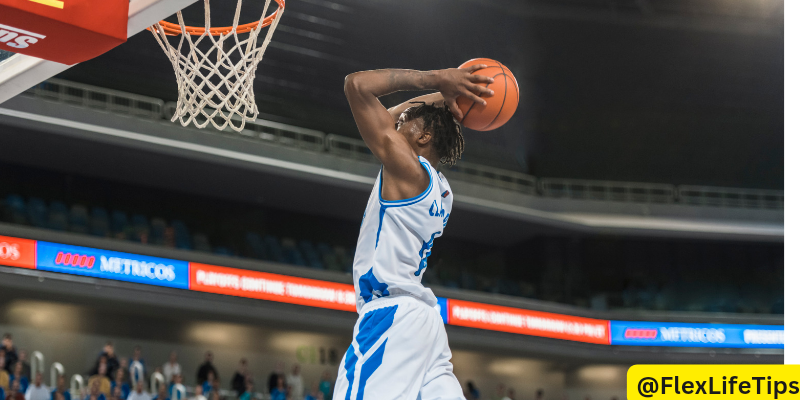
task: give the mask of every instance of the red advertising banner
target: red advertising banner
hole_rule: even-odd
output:
[[[269,273],[201,264],[191,262],[190,266],[189,289],[197,291],[295,304],[355,312],[356,308],[355,290],[352,285],[303,278],[292,277]]]
[[[16,238],[12,237],[0,236],[0,265],[32,269],[36,269],[36,241],[32,240]]]
[[[452,299],[448,299],[449,304],[448,319],[449,324],[468,327],[559,339],[601,344],[610,344],[609,321],[605,320],[577,317],[567,315],[536,311],[478,303]]]

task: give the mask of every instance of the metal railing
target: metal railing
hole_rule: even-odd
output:
[[[224,131],[208,130],[208,132],[224,132],[228,134],[241,136],[280,145],[308,150],[321,152],[326,150],[325,139],[326,133],[319,131],[295,126],[257,118],[254,122],[245,122],[245,127],[241,132],[237,132],[228,126]],[[170,121],[176,109],[176,102],[168,102],[164,108],[163,118]],[[218,116],[219,120],[218,123],[222,124],[222,118]],[[193,123],[187,126],[194,128]],[[235,115],[234,119],[239,119]]]
[[[331,153],[343,157],[356,159],[368,162],[379,162],[366,145],[363,140],[351,138],[333,134],[328,134],[326,137],[326,148]]]
[[[445,167],[448,178],[495,187],[526,194],[546,197],[591,200],[654,203],[677,203],[701,206],[730,207],[765,209],[783,209],[783,191],[777,191],[646,183],[583,180],[550,178],[537,178],[529,174],[467,162],[460,162],[452,167]],[[159,99],[56,79],[49,79],[27,91],[35,96],[51,100],[122,114],[155,120],[171,119],[176,107],[175,102],[165,103]],[[262,119],[247,123],[243,132],[236,132],[229,128],[220,133],[240,136],[254,140],[316,152],[325,152],[341,157],[375,163],[379,162],[362,140],[294,126]],[[213,134],[219,131],[209,130]]]
[[[35,96],[66,103],[77,104],[85,107],[92,108],[150,119],[161,119],[165,102],[159,99],[143,96],[87,85],[56,79],[50,79],[37,85],[30,90]]]
[[[733,207],[767,209],[783,209],[784,205],[784,195],[783,191],[729,188],[700,186],[680,185],[677,188],[678,201],[684,204],[723,207]]]
[[[446,166],[444,168],[448,169],[447,175],[448,179],[453,179],[460,180],[487,185],[528,194],[536,194],[536,179],[534,176],[518,172],[505,170],[487,166],[465,162],[459,162],[452,167]]]
[[[549,178],[543,178],[538,181],[541,195],[549,197],[594,200],[655,203],[670,203],[675,202],[675,185],[661,184],[626,182],[580,180]]]

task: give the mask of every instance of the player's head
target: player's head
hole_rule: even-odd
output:
[[[428,147],[432,150],[434,156],[443,164],[452,165],[460,158],[464,149],[464,139],[462,133],[462,128],[446,105],[442,106],[431,105],[420,102],[421,103],[405,110],[398,120],[396,127],[397,131],[403,134],[414,149]]]

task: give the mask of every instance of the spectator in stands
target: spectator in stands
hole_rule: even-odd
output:
[[[100,380],[96,379],[92,381],[90,378],[89,384],[90,388],[89,394],[83,400],[106,400],[106,395],[100,392],[100,384],[101,386]]]
[[[471,381],[467,381],[467,390],[465,394],[465,397],[469,400],[476,400],[480,399],[480,393],[478,389],[475,384]]]
[[[25,400],[50,400],[50,390],[47,386],[43,384],[42,379],[42,372],[36,372],[33,384],[29,386],[25,394]]]
[[[129,370],[131,371],[133,379],[137,381],[141,379],[145,379],[147,375],[145,367],[145,363],[142,357],[141,352],[141,347],[137,345],[134,348],[134,352],[129,362]],[[143,375],[138,376],[139,372]]]
[[[491,400],[502,400],[505,395],[505,385],[502,383],[498,383],[496,387],[496,393],[491,398]]]
[[[18,353],[19,358],[18,362],[22,363],[22,376],[26,377],[30,382],[31,379],[31,370],[30,365],[27,361],[27,353],[24,349],[20,349]]]
[[[207,398],[211,398],[209,394],[212,390],[214,383],[217,379],[214,371],[209,370],[208,373],[206,380],[204,381],[202,385],[204,397],[205,395]]]
[[[239,396],[238,400],[251,400],[253,396],[253,383],[252,379],[249,375],[246,377],[245,384],[245,389],[243,393]]]
[[[5,353],[5,367],[6,371],[10,374],[13,372],[12,369],[18,359],[17,353],[15,348],[13,345],[13,339],[11,333],[7,333],[3,335],[2,344],[2,349]]]
[[[176,375],[180,375],[182,373],[180,364],[177,361],[177,352],[173,350],[170,354],[169,359],[170,360],[163,365],[163,374],[167,383],[173,383],[173,380]]]
[[[13,372],[10,376],[10,381],[19,383],[19,388],[18,390],[22,396],[26,392],[29,385],[29,381],[22,373],[22,363],[18,360],[14,367]]]
[[[10,388],[10,377],[9,373],[6,368],[6,364],[5,351],[0,348],[0,388],[6,393]],[[0,400],[4,400],[6,395],[3,395]]]
[[[233,377],[231,383],[231,387],[237,394],[237,398],[242,396],[246,389],[246,377],[248,374],[247,366],[248,368],[248,363],[246,358],[242,358],[239,363],[238,368]]]
[[[4,388],[0,387],[0,400],[5,400],[6,397],[5,390]]]
[[[97,373],[89,378],[88,383],[89,387],[93,387],[96,382],[97,384],[99,393],[104,394],[104,399],[110,397],[111,391],[111,381],[107,375],[107,365],[104,360],[99,364]]]
[[[114,347],[113,342],[107,341],[98,357],[94,367],[90,373],[90,375],[97,375],[99,364],[104,360],[106,364],[106,375],[109,379],[113,379],[115,375],[116,370],[120,367],[120,362],[116,356]]]
[[[300,367],[298,363],[293,366],[292,372],[286,379],[286,384],[288,388],[291,388],[291,396],[290,400],[303,400],[304,386],[303,378],[300,374]]]
[[[111,383],[111,390],[112,392],[118,389],[120,390],[120,399],[126,399],[130,393],[131,389],[129,384],[125,380],[125,370],[119,367],[115,373],[115,379]]]
[[[200,385],[204,384],[208,378],[210,371],[214,373],[214,377],[218,376],[217,371],[213,364],[213,354],[211,351],[207,351],[205,355],[205,359],[204,363],[200,365],[197,374],[197,384]]]
[[[71,394],[66,386],[65,378],[63,374],[59,374],[57,380],[57,385],[51,393],[51,399],[56,400],[57,394],[61,393],[62,400],[71,400]]]
[[[515,397],[515,390],[512,388],[508,388],[507,395],[501,400],[516,400]]]
[[[167,385],[162,383],[159,387],[157,395],[152,399],[154,400],[169,400],[167,389]]]
[[[203,394],[202,386],[201,385],[197,385],[195,388],[195,395],[193,399],[194,400],[207,400],[207,399]]]
[[[283,376],[284,372],[284,362],[278,362],[274,371],[270,375],[268,381],[268,392],[271,393],[277,386],[278,377]]]
[[[110,399],[111,400],[126,400],[126,399],[122,397],[122,391],[120,386],[116,386],[116,387],[112,389],[112,393]]]
[[[287,390],[284,379],[284,377],[282,374],[277,376],[276,380],[276,384],[275,388],[270,391],[271,400],[287,400]]]
[[[135,390],[130,393],[127,400],[151,400],[150,396],[144,389],[144,380],[138,380],[135,385]]]
[[[174,374],[173,377],[173,382],[169,386],[168,391],[169,395],[172,400],[185,400],[184,398],[187,392],[186,388],[183,384],[183,378],[182,374]]]
[[[331,400],[332,396],[332,383],[330,374],[330,370],[324,370],[321,378],[318,387],[319,392],[322,393],[324,400]]]
[[[9,392],[6,397],[6,400],[25,400],[25,398],[21,391],[20,381],[17,380],[12,382]]]

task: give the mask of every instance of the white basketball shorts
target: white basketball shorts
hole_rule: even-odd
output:
[[[354,330],[353,340],[340,365],[332,400],[464,400],[462,389],[452,370],[451,355],[443,322],[437,310],[411,296],[394,296],[375,299],[363,306]]]

